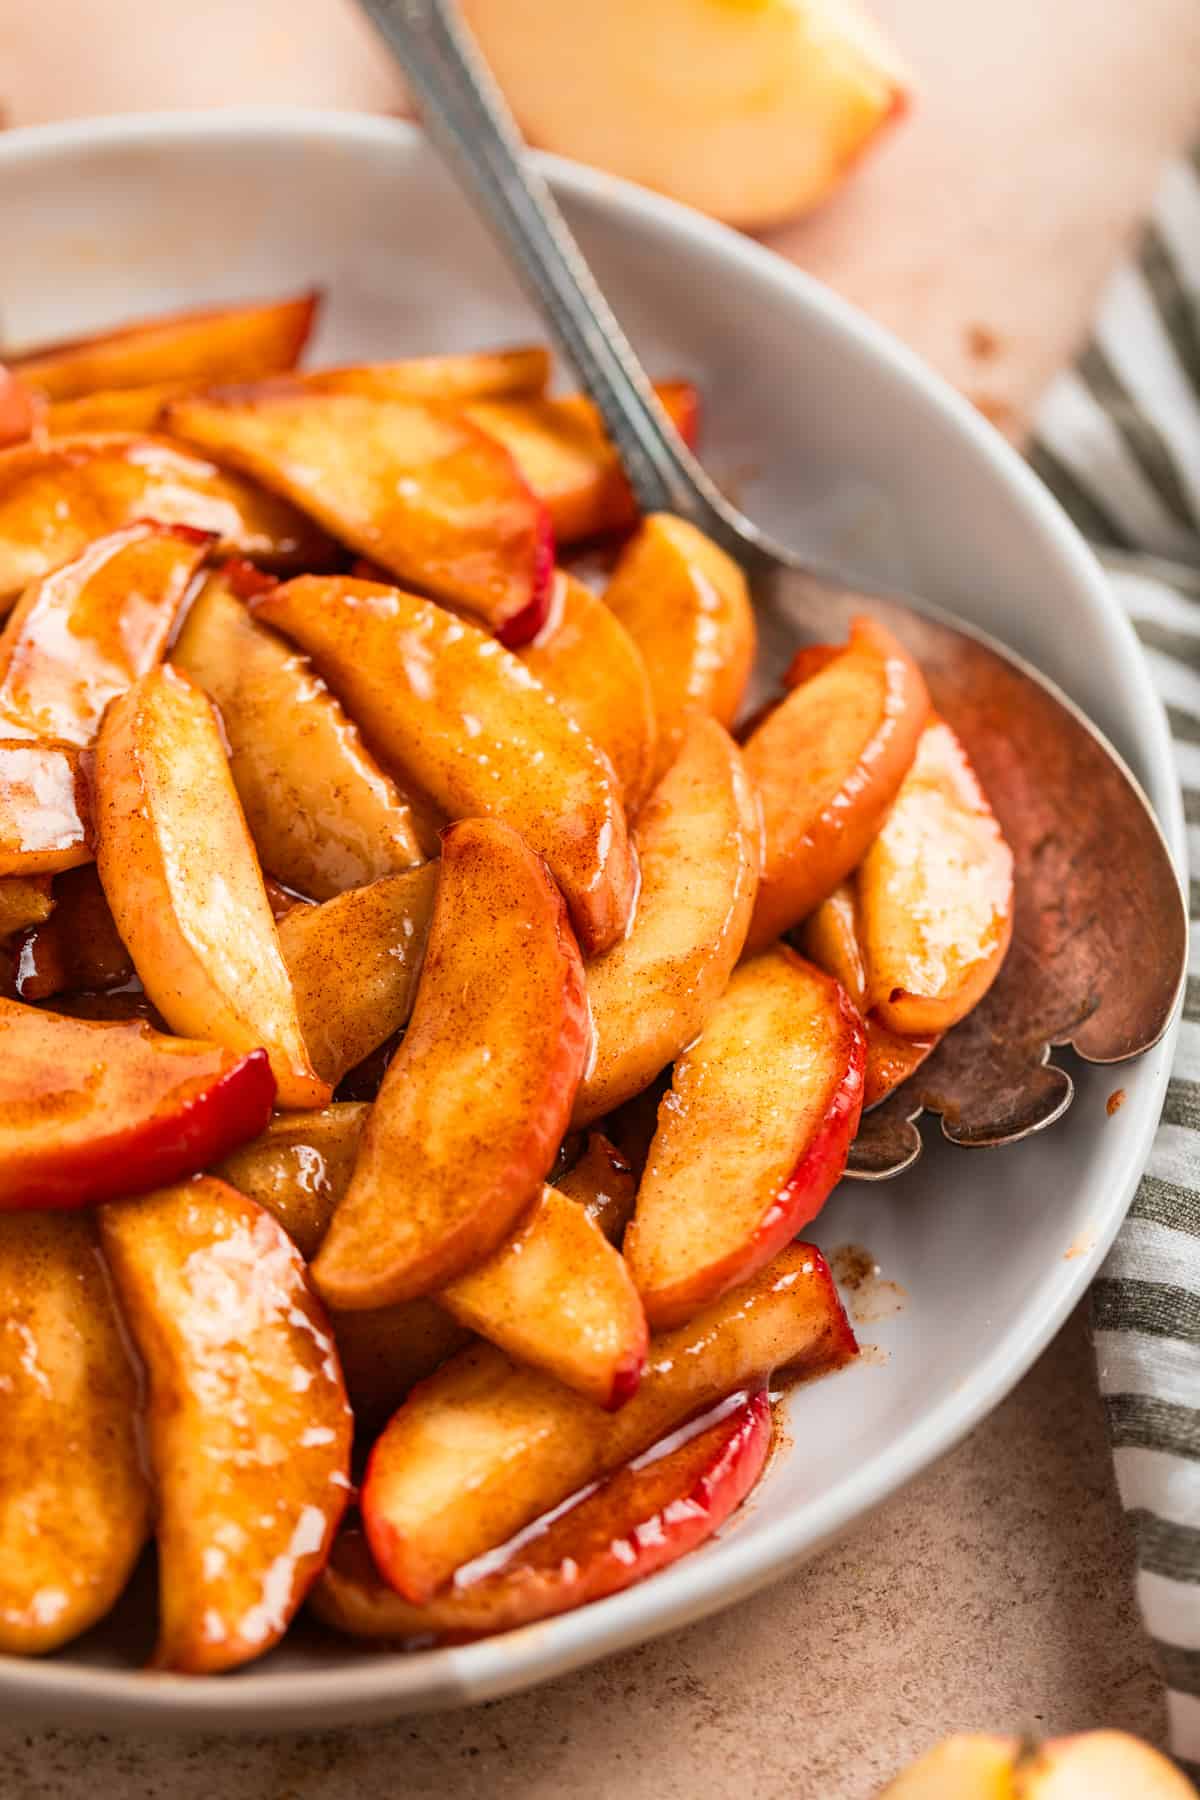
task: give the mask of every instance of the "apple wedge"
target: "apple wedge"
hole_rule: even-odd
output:
[[[452,406],[467,400],[539,396],[546,389],[551,373],[551,354],[541,345],[529,345],[503,349],[419,356],[400,360],[306,371],[298,378],[308,392],[355,394],[378,400],[414,401]]]
[[[420,863],[423,841],[436,845],[425,821],[365,748],[357,728],[302,654],[251,618],[243,602],[248,572],[236,569],[212,575],[192,606],[170,658],[217,703],[225,731],[234,781],[263,866],[281,882],[321,900]],[[252,591],[265,591],[271,583],[256,575]]]
[[[138,433],[152,432],[158,427],[162,411],[169,402],[191,391],[188,382],[167,381],[139,387],[102,389],[71,399],[50,403],[44,411],[44,429],[50,438],[109,432]]]
[[[508,1630],[585,1605],[636,1584],[707,1540],[741,1503],[762,1473],[771,1443],[771,1408],[762,1389],[680,1444],[658,1456],[621,1469],[512,1550],[500,1566],[474,1574],[464,1570],[457,1581],[422,1605],[413,1605],[379,1579],[362,1534],[351,1530],[340,1537],[310,1599],[311,1608],[328,1625],[359,1637],[460,1642]]]
[[[155,1187],[205,1167],[262,1130],[270,1115],[275,1086],[265,1054],[258,1049],[243,1057],[212,1045],[158,1034],[143,1022],[101,1023],[74,1019],[0,998],[0,1211],[76,1207]]]
[[[372,1453],[361,1495],[362,1518],[372,1554],[385,1581],[410,1601],[424,1605],[458,1569],[502,1543],[592,1481],[609,1474],[681,1425],[739,1389],[760,1387],[773,1370],[791,1367],[810,1375],[837,1368],[856,1354],[856,1342],[823,1257],[810,1245],[789,1245],[768,1269],[684,1327],[652,1341],[648,1363],[637,1394],[617,1413],[606,1413],[543,1373],[516,1366],[491,1345],[468,1346],[415,1390],[390,1421]]]
[[[245,382],[292,368],[311,331],[321,296],[314,290],[281,301],[165,315],[128,324],[104,333],[27,350],[8,362],[27,386],[58,402],[101,389],[137,388],[166,381],[186,381],[198,386],[217,380]]]
[[[865,1040],[860,1018],[837,982],[781,946],[743,964],[736,970],[695,1045],[675,1063],[670,1090],[662,1103],[624,1249],[653,1328],[676,1326],[763,1267],[817,1213],[842,1173],[862,1109]]]
[[[438,889],[438,863],[430,863],[408,873],[388,876],[342,894],[318,906],[293,908],[278,924],[279,944],[293,988],[302,1034],[315,1071],[331,1086],[409,1022]]]
[[[656,738],[655,707],[647,667],[637,646],[611,610],[577,579],[561,571],[556,576],[548,617],[537,637],[518,652],[523,663],[554,696],[587,737],[608,755],[620,782],[627,812],[636,813],[653,781]]]
[[[168,665],[149,672],[110,705],[97,742],[95,771],[98,868],[113,917],[149,997],[172,1029],[243,1051],[262,1045],[268,1053],[283,1107],[322,1106],[332,1095],[311,1066],[259,867],[225,756],[217,715],[206,695]]]
[[[112,1204],[100,1214],[103,1244],[127,1321],[146,1368],[148,1445],[158,1503],[160,1630],[154,1666],[189,1672],[213,1672],[238,1666],[262,1654],[282,1636],[324,1561],[350,1494],[349,1463],[353,1423],[328,1322],[308,1285],[302,1257],[270,1214],[218,1179],[205,1178]]]
[[[29,584],[81,554],[93,540],[139,520],[152,519],[164,525],[182,525],[213,534],[218,550],[284,568],[324,568],[330,565],[332,546],[301,512],[192,452],[154,436],[120,433],[97,433],[16,446],[0,452],[0,610],[5,610]]]
[[[618,781],[606,756],[593,745],[516,656],[474,626],[397,589],[345,577],[296,579],[248,601],[253,617],[279,630],[306,651],[397,778],[425,793],[451,818],[496,817],[511,826],[545,859],[561,888],[585,954],[598,954],[623,935],[633,907],[636,879]]]
[[[0,448],[21,442],[29,437],[33,431],[38,416],[33,399],[26,387],[4,364],[0,363]]]
[[[315,1256],[335,1207],[349,1182],[369,1108],[361,1103],[339,1102],[319,1111],[275,1114],[263,1133],[229,1155],[212,1171],[268,1211],[282,1224],[307,1262]]]
[[[351,1183],[313,1265],[314,1278],[329,1305],[345,1310],[377,1307],[433,1292],[497,1249],[538,1194],[566,1129],[590,1041],[582,962],[559,895],[542,863],[514,831],[496,821],[474,820],[454,825],[444,835],[440,878],[422,973],[405,1039],[388,1069],[366,1129]]]
[[[632,1168],[617,1146],[598,1130],[589,1133],[584,1151],[576,1163],[556,1183],[558,1190],[583,1207],[611,1243],[619,1244],[634,1208],[637,1184]]]
[[[124,1586],[150,1530],[151,1495],[143,1471],[137,1432],[139,1383],[101,1266],[93,1221],[84,1217],[0,1217],[0,1378],[4,1423],[0,1444],[0,1652],[39,1655],[62,1645],[104,1617]]]
[[[761,797],[764,825],[764,863],[749,941],[750,949],[760,949],[812,912],[858,865],[881,826],[911,764],[928,715],[929,697],[920,670],[900,644],[872,620],[856,619],[846,649],[791,692],[751,734],[743,747],[747,770]]]
[[[51,876],[44,874],[32,875],[12,875],[0,878],[0,942],[49,918],[54,908],[54,899]]]
[[[298,381],[282,381],[244,390],[226,389],[172,403],[163,415],[168,430],[301,507],[342,542],[381,565],[399,580],[414,584],[479,618],[508,643],[521,643],[535,635],[546,615],[555,549],[548,516],[506,450],[460,415],[417,402],[375,398],[363,393],[316,393]]]
[[[144,522],[124,527],[92,543],[75,558],[30,585],[12,611],[0,635],[0,730],[12,738],[54,739],[84,747],[93,744],[106,704],[161,659],[196,573],[211,544],[211,538],[189,527],[167,527]]]
[[[50,741],[32,742],[0,736],[0,877],[51,875],[91,861],[91,789],[79,748],[68,743]]]
[[[29,931],[21,943],[15,982],[20,999],[44,1000],[64,991],[102,992],[127,986],[135,973],[129,953],[119,935],[93,863],[62,874],[54,883],[55,907],[49,919]]]
[[[593,1058],[576,1099],[572,1122],[579,1127],[606,1114],[639,1092],[701,1032],[741,953],[754,904],[759,860],[759,815],[738,748],[715,720],[695,720],[676,763],[645,804],[635,827],[634,842],[641,873],[641,890],[631,929],[617,945],[588,965],[587,982],[595,1042]]]
[[[689,522],[662,512],[646,518],[622,552],[604,595],[605,602],[636,643],[650,676],[657,724],[656,780],[661,779],[676,757],[691,719],[708,715],[731,728],[740,708],[756,651],[756,627],[745,576],[734,560]]]

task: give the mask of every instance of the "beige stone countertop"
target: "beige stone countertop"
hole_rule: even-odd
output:
[[[1162,1737],[1162,1703],[1130,1594],[1131,1545],[1117,1506],[1083,1317],[1078,1314],[1009,1399],[966,1442],[854,1533],[785,1581],[717,1618],[529,1693],[458,1714],[404,1720],[392,1727],[278,1739],[136,1738],[11,1729],[0,1732],[2,1800],[384,1800],[396,1795],[647,1800],[868,1800],[884,1777],[943,1733],[966,1728],[1061,1730],[1107,1723]],[[1200,129],[1200,13],[1193,0],[875,0],[920,74],[919,112],[822,215],[773,234],[774,245],[875,313],[1017,433],[1042,385],[1084,331],[1100,281],[1130,234],[1162,158]],[[98,111],[265,100],[387,107],[396,86],[345,0],[225,0],[147,7],[143,0],[0,0],[0,106],[11,125]]]

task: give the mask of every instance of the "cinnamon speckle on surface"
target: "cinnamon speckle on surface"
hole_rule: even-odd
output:
[[[970,355],[977,360],[987,360],[997,355],[1004,345],[999,334],[989,326],[979,323],[971,323],[966,327],[965,334],[966,347]]]
[[[900,1283],[882,1277],[879,1265],[870,1251],[861,1245],[851,1243],[836,1247],[829,1255],[829,1264],[835,1279],[848,1296],[848,1312],[854,1324],[874,1323],[893,1316],[903,1311],[908,1299],[907,1292]]]
[[[1109,1117],[1114,1116],[1124,1104],[1126,1097],[1126,1089],[1117,1087],[1108,1097],[1106,1104],[1106,1111]]]

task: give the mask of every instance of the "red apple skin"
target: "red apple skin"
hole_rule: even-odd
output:
[[[276,1085],[263,1050],[238,1055],[213,1045],[160,1035],[141,1020],[113,1024],[79,1020],[0,998],[0,1210],[68,1209],[149,1191],[199,1172],[263,1130],[271,1114]],[[17,1117],[22,1106],[30,1108],[27,1120]]]
[[[516,650],[534,639],[547,621],[554,586],[556,546],[552,523],[547,509],[540,502],[532,559],[531,596],[527,604],[498,627],[494,634],[506,648]]]
[[[313,1610],[325,1623],[356,1637],[464,1642],[516,1628],[578,1608],[632,1586],[691,1551],[714,1534],[743,1501],[763,1472],[771,1444],[772,1422],[768,1394],[761,1389],[655,1460],[626,1466],[551,1520],[540,1532],[535,1524],[497,1570],[451,1585],[423,1605],[408,1602],[379,1577],[361,1532],[344,1533],[310,1598]]]

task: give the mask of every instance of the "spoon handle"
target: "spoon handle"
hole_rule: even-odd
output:
[[[401,67],[422,107],[426,129],[458,177],[601,414],[642,512],[665,510],[681,514],[745,557],[750,533],[688,449],[657,400],[642,365],[599,288],[543,177],[524,155],[518,129],[484,61],[457,14],[454,0],[359,0]]]

